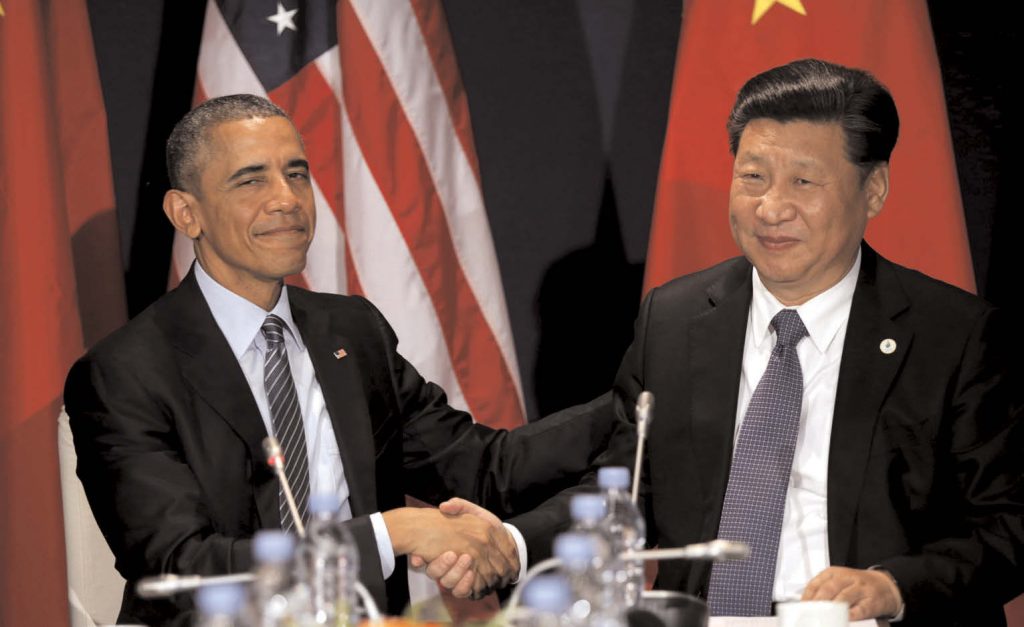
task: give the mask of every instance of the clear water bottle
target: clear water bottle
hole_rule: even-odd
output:
[[[241,627],[246,624],[242,618],[246,597],[245,588],[240,584],[219,584],[200,587],[196,592],[195,601],[197,608],[197,618],[195,622],[196,627]]]
[[[296,574],[299,581],[294,599],[295,605],[300,608],[297,622],[304,625],[325,625],[340,626],[355,625],[358,619],[355,586],[359,572],[359,557],[355,542],[339,517],[340,501],[336,494],[312,494],[308,503],[310,520],[306,527],[306,536],[299,544],[296,562]]]
[[[571,585],[564,576],[557,574],[542,574],[527,583],[522,595],[522,605],[513,616],[509,617],[509,623],[515,627],[568,627],[574,623],[567,617],[573,600]]]
[[[612,555],[610,567],[614,574],[616,590],[618,594],[615,603],[621,607],[634,607],[639,601],[645,582],[644,562],[637,560],[625,561],[616,557],[626,550],[641,550],[645,549],[646,533],[646,526],[644,517],[633,503],[629,494],[630,472],[626,467],[605,467],[598,470],[598,484],[604,494],[607,507],[607,514],[602,523],[609,541]]]
[[[569,582],[573,598],[573,602],[568,614],[573,623],[579,625],[588,624],[599,604],[602,584],[597,576],[601,564],[598,556],[603,544],[595,534],[582,532],[568,532],[556,536],[553,546],[553,555],[562,562],[561,569]]]
[[[591,539],[593,551],[590,567],[590,576],[593,582],[593,590],[588,600],[591,612],[603,615],[616,609],[618,594],[615,588],[615,573],[609,567],[611,548],[604,521],[607,513],[605,495],[596,493],[586,493],[573,496],[570,502],[570,512],[573,522],[570,531],[583,535]]]
[[[278,530],[262,530],[256,533],[252,544],[255,578],[250,591],[250,599],[246,616],[246,624],[261,627],[277,627],[289,624],[291,616],[289,595],[292,584],[292,563],[295,552],[295,537],[288,533]]]

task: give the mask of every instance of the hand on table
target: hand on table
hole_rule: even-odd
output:
[[[813,578],[806,587],[801,601],[826,600],[845,601],[849,606],[849,619],[853,621],[874,618],[889,618],[895,616],[903,606],[902,596],[893,578],[883,570],[867,570],[833,566],[824,570]]]

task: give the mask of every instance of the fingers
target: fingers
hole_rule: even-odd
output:
[[[477,580],[476,574],[471,571],[467,571],[455,586],[451,588],[452,595],[458,598],[482,598],[476,596],[474,584]]]
[[[438,580],[452,569],[457,564],[459,557],[454,551],[445,551],[432,560],[428,562],[422,557],[415,555],[410,558],[410,565],[416,560],[424,562],[425,566],[424,572],[432,579]]]
[[[472,502],[456,497],[442,503],[439,507],[440,511],[447,515],[462,515],[466,514],[474,516],[493,526],[501,526],[501,520],[490,511]]]
[[[443,573],[437,579],[442,586],[454,592],[457,587],[461,584],[464,578],[468,575],[472,577],[474,574],[472,570],[473,562],[470,556],[465,554],[458,557],[453,566]]]
[[[450,515],[458,515],[469,512],[473,504],[463,499],[456,497],[441,503],[438,507],[443,514]]]
[[[902,602],[898,588],[891,577],[882,571],[857,569],[838,567],[830,567],[820,573],[811,580],[805,589],[802,600],[834,600],[848,603],[851,620],[860,620],[872,618],[893,616],[898,612]]]

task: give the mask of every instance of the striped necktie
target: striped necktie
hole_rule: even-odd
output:
[[[266,340],[267,348],[265,355],[265,387],[268,399],[273,429],[280,444],[284,456],[285,474],[291,487],[298,511],[304,522],[308,519],[307,503],[310,489],[307,451],[304,426],[284,343],[284,320],[273,314],[269,314],[263,324],[261,330]],[[279,494],[279,506],[281,526],[285,531],[293,531],[294,525],[282,487]]]

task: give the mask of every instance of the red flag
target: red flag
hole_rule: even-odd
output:
[[[104,113],[85,3],[81,1],[54,3],[25,0],[0,0],[0,268],[0,443],[0,554],[4,555],[0,578],[0,625],[60,625],[68,622],[67,587],[56,447],[56,429],[64,378],[73,360],[84,350],[83,330],[91,341],[124,321],[123,277],[121,273]]]
[[[897,262],[973,292],[975,286],[936,52],[924,0],[843,2],[804,0],[749,0],[745,2],[694,0],[685,3],[669,118],[656,198],[645,280],[645,291],[674,277],[692,272],[739,254],[728,227],[727,211],[732,162],[725,129],[728,113],[742,84],[757,73],[799,58],[814,57],[870,71],[892,92],[901,118],[900,137],[891,159],[891,192],[880,216],[870,221],[865,239],[882,254]]]

